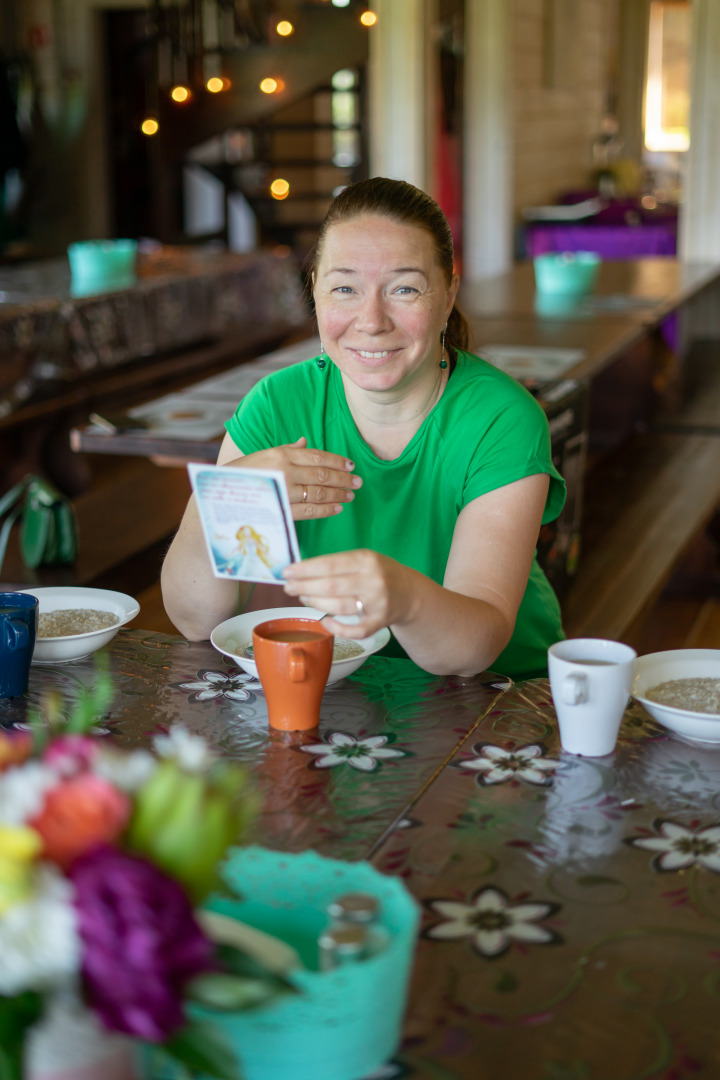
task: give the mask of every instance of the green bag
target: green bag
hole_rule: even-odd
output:
[[[75,515],[71,502],[50,483],[42,478],[29,474],[0,498],[0,564],[1,568],[13,524],[20,518],[19,546],[22,559],[26,566],[33,569],[42,565],[67,564],[74,562],[77,556],[77,529]]]

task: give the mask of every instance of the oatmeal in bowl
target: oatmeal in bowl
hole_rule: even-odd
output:
[[[638,657],[635,663],[632,694],[658,723],[682,738],[699,742],[720,744],[720,650],[706,649],[681,649],[660,652]]]
[[[33,658],[33,664],[52,664],[68,662],[84,658],[107,644],[122,626],[135,617],[140,609],[138,601],[126,594],[110,590],[68,586],[30,588],[22,590],[39,598],[38,630]]]

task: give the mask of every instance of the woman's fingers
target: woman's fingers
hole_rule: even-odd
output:
[[[337,623],[335,619],[326,620],[329,629],[343,637],[367,636],[391,621],[392,570],[396,563],[371,551],[357,550],[312,558],[288,567],[284,575],[286,579],[285,591],[288,595],[297,596],[307,605],[321,608],[334,616],[355,616],[353,624]]]
[[[341,512],[344,505],[353,500],[355,491],[362,486],[362,479],[354,473],[354,463],[346,457],[326,451],[308,448],[306,439],[302,437],[295,442],[256,452],[233,462],[238,467],[257,467],[283,471],[286,481],[294,520],[330,517]]]

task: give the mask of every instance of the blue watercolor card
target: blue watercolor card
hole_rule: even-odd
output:
[[[279,584],[283,583],[282,572],[289,564],[301,560],[284,474],[279,471],[194,464],[187,465],[214,574],[217,578]]]

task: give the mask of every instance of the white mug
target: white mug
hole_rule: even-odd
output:
[[[548,650],[548,663],[551,691],[558,719],[562,747],[569,753],[593,757],[605,756],[614,750],[622,718],[630,696],[636,651],[626,644],[605,639],[577,638],[554,643]]]

